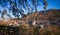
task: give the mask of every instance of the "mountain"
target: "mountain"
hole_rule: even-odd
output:
[[[60,9],[50,9],[46,11],[34,12],[27,15],[26,16],[19,19],[20,18],[16,18],[8,20],[1,20],[0,23],[1,25],[1,23],[6,24],[7,23],[8,24],[12,22],[22,21],[33,20],[45,20],[56,21],[60,22]]]
[[[47,20],[45,19],[50,20],[56,20],[56,21],[60,20],[60,9],[50,9],[46,11],[34,12],[33,13],[29,14],[25,17],[21,18],[21,20],[39,20],[41,19],[44,20],[42,19]]]

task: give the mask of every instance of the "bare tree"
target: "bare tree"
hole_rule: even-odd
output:
[[[37,0],[32,0],[32,3],[35,9],[35,12],[37,12]]]
[[[8,13],[7,12],[5,8],[1,13],[2,13],[2,16],[0,17],[4,18],[4,15]]]
[[[11,19],[13,18],[8,14],[6,9],[5,9],[1,12],[2,16],[0,16],[4,19],[5,19],[4,15],[6,15]]]
[[[0,4],[2,7],[7,7],[8,6],[9,12],[12,12],[12,15],[14,15],[16,17],[22,16],[26,14],[21,12],[24,12],[24,10],[26,10],[26,12],[28,12],[28,15],[30,13],[30,9],[31,9],[31,11],[34,11],[35,8],[35,12],[37,12],[37,8],[39,4],[38,1],[40,2],[40,0],[0,0]],[[44,9],[46,9],[47,6],[47,2],[44,0],[44,4],[45,4],[45,6]],[[5,15],[6,12],[4,13],[4,12],[2,12],[2,18]],[[31,2],[31,4],[29,4],[29,1]],[[24,8],[22,9],[22,8]],[[23,10],[23,9],[25,9]],[[9,5],[9,6],[8,6]],[[4,8],[3,8],[4,9]],[[22,10],[21,9],[22,9]],[[4,10],[5,11],[5,10]],[[28,10],[28,11],[27,10]],[[8,16],[9,16],[9,15]]]
[[[45,0],[44,1],[44,10],[45,12],[48,5],[48,2]]]

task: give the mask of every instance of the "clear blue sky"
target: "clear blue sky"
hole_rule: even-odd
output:
[[[47,0],[48,4],[48,8],[53,8],[60,9],[60,0]]]
[[[47,0],[48,4],[47,10],[48,9],[60,9],[60,0]],[[40,5],[42,6],[38,7],[39,10],[43,10],[43,5]]]

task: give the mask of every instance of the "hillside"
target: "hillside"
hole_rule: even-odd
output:
[[[26,23],[26,21],[25,20],[46,20],[47,19],[47,20],[51,20],[51,21],[54,20],[54,21],[60,21],[60,10],[52,9],[46,11],[45,13],[44,11],[36,12],[27,15],[26,17],[23,17],[21,19],[18,19],[16,18],[16,19],[10,19],[10,20],[7,20],[5,21],[5,20],[2,20],[0,21],[0,33],[1,35],[5,34],[5,35],[17,35],[18,34],[18,35],[30,35],[31,34],[31,35],[60,35],[60,23],[56,23],[56,22],[50,22],[48,21],[48,22],[43,22],[43,23],[41,22],[41,23],[39,23],[40,21],[38,22],[39,24],[36,24],[32,26],[32,25],[31,26],[30,25]],[[24,20],[22,21],[22,20]],[[41,23],[42,23],[42,24]],[[2,32],[2,33],[1,33]]]
[[[54,20],[60,20],[60,9],[50,9],[48,10],[44,12],[45,11],[36,12],[29,14],[25,17],[24,17],[20,20],[35,20],[46,19],[51,20],[49,19]]]
[[[26,22],[28,20],[44,20],[55,21],[59,21],[60,23],[60,10],[56,9],[50,9],[44,12],[45,11],[35,12],[34,12],[30,14],[29,14],[25,17],[23,17],[19,19],[15,18],[17,19],[12,19],[8,20],[4,21],[6,20],[2,20],[1,19],[0,24],[4,24],[7,25],[5,24],[10,25],[8,24],[13,23],[17,22],[17,23],[21,21],[24,21]],[[23,22],[23,23],[24,23],[24,22]]]

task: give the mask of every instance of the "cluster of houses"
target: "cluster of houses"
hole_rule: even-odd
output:
[[[49,25],[56,24],[57,26],[57,23],[53,21],[51,22],[48,20],[37,20],[39,21],[33,20],[29,20],[25,21],[17,20],[6,20],[5,23],[6,21],[9,26],[19,26],[23,24],[28,24],[30,26],[35,26],[41,28],[48,27]],[[59,24],[60,24],[60,23],[59,22]]]
[[[42,28],[44,28],[44,27],[49,25],[50,23],[50,21],[46,20],[37,20],[39,21],[31,20],[25,21],[17,20],[13,20],[15,21],[11,21],[9,24],[9,26],[19,26],[23,24],[28,24],[30,26],[34,26]]]

